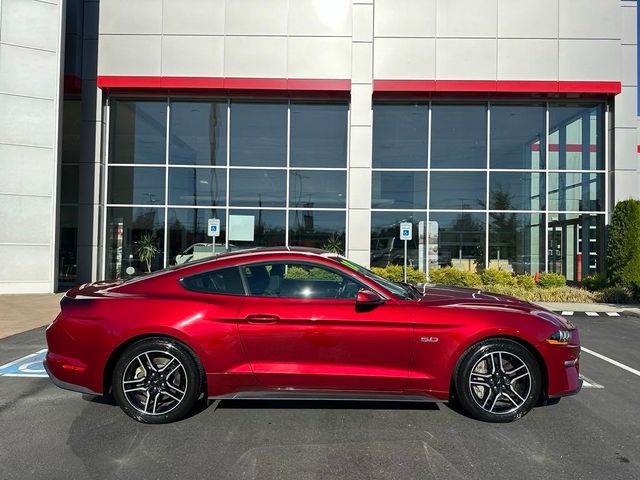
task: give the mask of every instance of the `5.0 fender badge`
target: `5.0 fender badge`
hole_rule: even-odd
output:
[[[438,342],[439,338],[437,337],[432,336],[430,337],[421,337],[420,340],[423,343],[433,343]]]

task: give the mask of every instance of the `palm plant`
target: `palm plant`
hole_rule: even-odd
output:
[[[327,238],[322,247],[326,251],[339,254],[343,254],[343,244],[339,236],[334,233]]]
[[[153,258],[159,251],[155,244],[157,240],[150,234],[143,234],[137,242],[135,242],[136,248],[135,252],[141,262],[145,263],[147,268],[147,273],[151,271],[151,263]]]

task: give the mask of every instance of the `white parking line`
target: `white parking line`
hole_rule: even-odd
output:
[[[583,388],[585,388],[604,389],[604,386],[582,375],[580,375],[580,377],[583,381]]]
[[[607,316],[613,317],[617,317],[621,315],[617,312],[606,312]]]
[[[563,316],[573,316],[574,312],[572,311],[562,311],[561,314]]]
[[[589,354],[594,356],[625,370],[635,375],[640,377],[640,371],[628,366],[621,363],[617,361],[603,355],[588,349],[584,347],[581,347],[581,351]]]
[[[585,312],[587,316],[598,316],[598,313],[596,312],[592,312],[588,311],[586,312]]]

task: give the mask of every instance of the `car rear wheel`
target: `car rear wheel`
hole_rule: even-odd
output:
[[[509,422],[519,419],[531,410],[538,400],[541,392],[541,374],[538,362],[530,351],[522,345],[509,339],[489,339],[473,346],[464,355],[459,364],[455,381],[459,402],[466,412],[476,419],[491,422]]]
[[[159,338],[143,339],[131,345],[122,354],[115,365],[112,381],[113,396],[120,407],[129,416],[140,422],[157,424],[173,422],[182,418],[192,410],[202,390],[202,372],[192,355],[184,346],[170,339]]]

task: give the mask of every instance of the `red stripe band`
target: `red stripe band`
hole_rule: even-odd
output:
[[[316,79],[240,78],[214,77],[175,77],[153,76],[98,76],[97,81],[98,87],[108,89],[179,89],[202,90],[258,90],[281,91],[310,91],[347,92],[351,91],[351,81],[343,79]]]
[[[374,80],[374,92],[482,92],[489,92],[510,93],[514,92],[533,93],[592,93],[619,94],[621,90],[621,82],[613,81],[512,81],[500,80],[496,81],[490,80]]]

